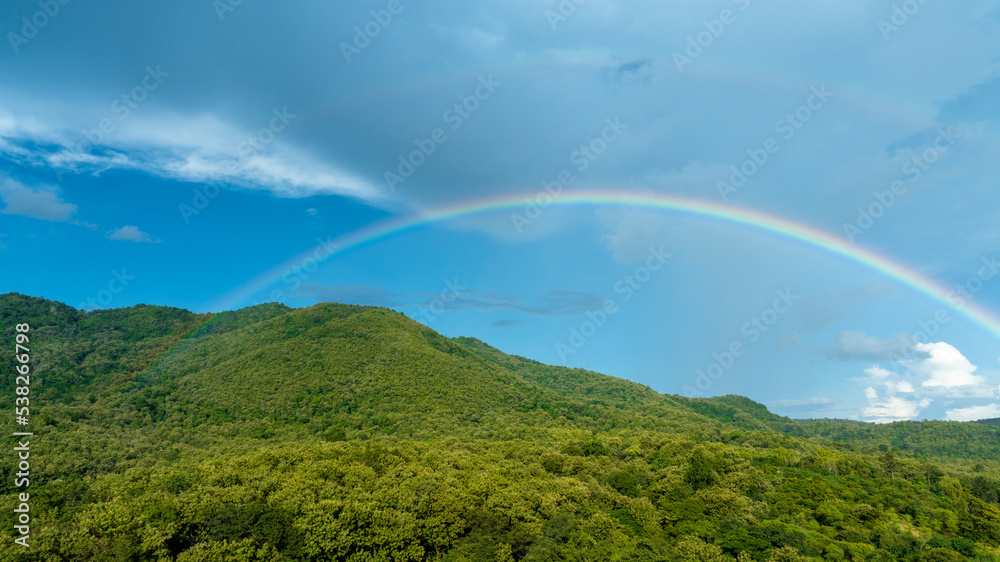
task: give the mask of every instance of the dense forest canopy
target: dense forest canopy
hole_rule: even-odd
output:
[[[298,310],[273,303],[212,315],[153,305],[85,312],[40,297],[0,294],[0,326],[13,351],[16,324],[31,324],[31,548],[14,545],[15,465],[9,450],[0,466],[4,511],[0,560],[383,560],[390,561],[706,560],[1000,560],[1000,428],[993,419],[977,423],[926,421],[877,425],[841,420],[794,420],[771,413],[762,405],[740,396],[699,399],[660,394],[645,386],[590,371],[550,366],[502,352],[476,339],[445,337],[391,309],[326,303]],[[16,358],[6,353],[0,361],[0,409],[13,413]]]

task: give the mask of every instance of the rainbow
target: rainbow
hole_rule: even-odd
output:
[[[792,240],[841,258],[882,275],[955,311],[1000,339],[1000,319],[990,311],[970,302],[957,307],[950,290],[907,267],[872,251],[859,247],[829,233],[788,219],[745,208],[739,208],[703,200],[671,195],[591,190],[564,192],[554,197],[548,207],[595,206],[625,206],[681,213],[749,228]],[[439,208],[420,214],[389,219],[346,234],[334,240],[324,252],[326,259],[424,226],[485,213],[501,211],[520,211],[540,193],[477,200]],[[247,302],[255,295],[272,285],[294,268],[300,267],[318,252],[312,248],[259,275],[218,301],[210,310],[229,310]]]

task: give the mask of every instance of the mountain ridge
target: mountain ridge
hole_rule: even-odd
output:
[[[553,366],[508,354],[474,338],[448,338],[390,308],[327,303],[296,309],[273,303],[211,315],[151,305],[86,312],[35,296],[0,294],[0,322],[11,339],[15,323],[30,322],[33,368],[31,429],[44,450],[32,464],[38,555],[0,549],[0,561],[45,559],[534,561],[541,560],[815,560],[823,559],[946,560],[1000,553],[1000,428],[983,423],[913,422],[880,425],[786,418],[743,396],[692,398],[661,394],[644,385],[582,369]],[[0,465],[0,495],[13,502],[12,469]],[[13,356],[4,357],[0,377],[12,387]],[[0,395],[0,410],[14,406],[10,393]]]

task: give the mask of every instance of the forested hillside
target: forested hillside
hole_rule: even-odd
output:
[[[389,309],[325,303],[300,310],[272,304],[214,315],[154,306],[84,312],[39,297],[0,295],[0,327],[13,352],[16,323],[31,325],[31,548],[17,546],[9,507],[3,517],[0,560],[384,560],[402,561],[697,560],[1000,560],[1000,427],[989,423],[907,422],[879,426],[839,420],[792,421],[742,396],[696,399],[659,394],[643,385],[583,370],[548,366],[502,352],[474,338],[449,339]],[[15,360],[12,352],[0,360],[0,409],[8,413],[8,431],[25,430],[13,424]],[[14,458],[9,449],[0,465],[2,505],[15,506]]]

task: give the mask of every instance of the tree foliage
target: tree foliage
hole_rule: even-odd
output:
[[[1000,547],[999,471],[996,425],[946,422],[915,422],[877,426],[832,420],[800,421],[776,416],[746,397],[692,399],[658,394],[647,387],[583,370],[552,367],[501,352],[475,339],[448,339],[388,309],[328,304],[297,310],[273,304],[210,316],[152,305],[85,313],[47,300],[13,294],[0,296],[0,327],[11,341],[15,322],[32,325],[32,549],[0,548],[0,560],[394,560],[398,561],[927,560],[996,560]],[[3,463],[0,490],[5,505],[14,505],[13,466]],[[12,358],[2,358],[4,383],[11,387]],[[14,525],[6,518],[0,531],[11,545]],[[2,393],[0,408],[13,408],[11,393]]]

